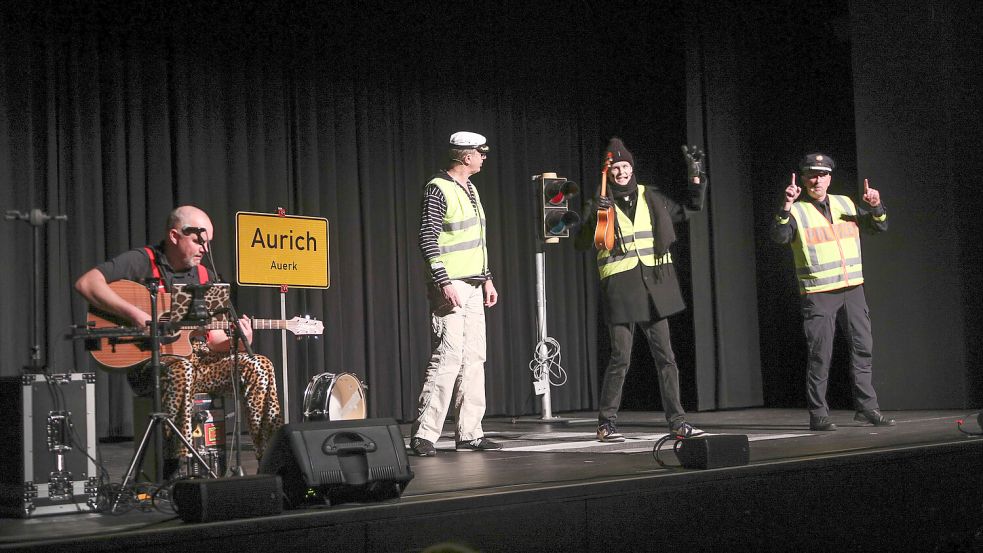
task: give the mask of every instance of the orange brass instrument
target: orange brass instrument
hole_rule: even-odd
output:
[[[594,245],[597,249],[610,250],[614,248],[614,238],[615,212],[614,207],[612,206],[605,209],[598,209],[597,214],[597,223],[594,236]],[[600,196],[606,196],[606,180],[608,171],[612,163],[613,154],[608,151],[602,173]]]

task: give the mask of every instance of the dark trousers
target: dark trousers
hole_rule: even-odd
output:
[[[803,326],[808,346],[807,375],[807,396],[810,415],[814,417],[827,416],[829,412],[826,396],[835,330],[838,323],[850,347],[850,370],[856,409],[878,409],[878,402],[872,384],[872,340],[870,318],[863,287],[860,285],[846,289],[802,295]]]
[[[685,413],[680,402],[678,370],[671,346],[668,320],[637,323],[642,330],[648,342],[658,373],[659,385],[662,403],[666,418],[670,423],[685,420]],[[611,357],[605,372],[600,398],[599,422],[615,422],[622,397],[622,389],[629,367],[632,352],[634,323],[609,325],[611,344]]]

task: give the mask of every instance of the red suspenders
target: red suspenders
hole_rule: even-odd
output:
[[[151,265],[153,277],[161,281],[160,290],[164,292],[164,284],[159,270],[156,261],[152,248],[147,245],[144,249],[148,255],[151,262]],[[199,284],[206,284],[208,280],[208,276],[207,269],[201,264],[197,265]]]
[[[165,292],[165,287],[152,249],[147,245],[144,249],[149,257],[150,258],[153,277],[160,281],[159,290],[161,292]],[[200,262],[197,266],[199,282],[201,284],[206,284],[208,280],[208,275],[207,270]]]

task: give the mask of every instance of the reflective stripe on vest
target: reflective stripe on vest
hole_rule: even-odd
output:
[[[616,204],[615,209],[623,240],[624,254],[612,255],[610,250],[599,250],[596,259],[601,279],[635,268],[640,260],[645,266],[654,266],[672,263],[671,253],[667,252],[659,258],[655,257],[654,239],[652,229],[651,217],[647,203],[644,198],[644,186],[638,185],[638,201],[633,222]]]
[[[442,224],[442,229],[437,240],[440,251],[438,258],[430,260],[430,264],[442,263],[450,279],[458,279],[484,275],[487,271],[486,223],[483,208],[476,188],[472,187],[477,207],[477,214],[467,192],[458,184],[452,180],[434,178],[427,184],[434,184],[439,188],[445,197],[447,208]]]
[[[797,233],[792,243],[792,247],[800,293],[810,293],[834,290],[863,283],[860,237],[859,227],[856,222],[857,209],[849,197],[837,195],[828,195],[833,225],[811,202],[795,202],[790,213],[796,219]]]

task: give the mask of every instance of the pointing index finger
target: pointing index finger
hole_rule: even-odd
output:
[[[869,193],[869,183],[868,179],[865,178],[864,183],[864,193],[865,195]]]

